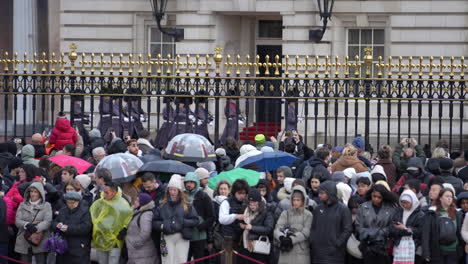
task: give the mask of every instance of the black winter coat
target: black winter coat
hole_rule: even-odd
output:
[[[155,209],[153,220],[153,229],[161,232],[166,235],[178,233],[183,233],[184,239],[189,240],[192,238],[187,235],[191,236],[192,230],[195,227],[199,224],[198,214],[197,213],[193,206],[189,206],[187,211],[184,211],[180,201],[172,202],[174,201],[168,201],[168,202]]]
[[[394,242],[394,246],[397,246],[403,236],[408,236],[412,235],[412,237],[415,243],[416,248],[421,245],[422,234],[423,230],[424,220],[425,215],[421,208],[421,207],[416,208],[411,214],[408,218],[406,223],[406,227],[411,229],[412,233],[405,230],[401,230],[394,227],[394,223],[398,222],[403,223],[403,213],[404,209],[400,207],[396,209],[395,213],[392,218],[392,224],[389,230],[391,238]]]
[[[319,204],[314,210],[310,237],[311,249],[312,263],[333,263],[340,264],[345,262],[346,250],[346,244],[352,232],[352,218],[349,209],[343,204],[339,202],[336,196],[337,192],[336,188],[332,182],[326,182],[329,186],[325,186],[331,201],[331,205]]]
[[[0,237],[0,244],[7,244],[9,239],[8,232],[8,227],[6,223],[6,213],[7,207],[6,209],[6,204],[2,197],[0,197],[0,234],[2,234]]]
[[[55,232],[60,232],[61,236],[68,242],[68,251],[63,255],[57,255],[56,264],[73,264],[90,263],[91,242],[92,230],[92,222],[88,207],[82,202],[80,202],[79,206],[71,210],[67,207],[62,208],[52,224],[52,229]],[[59,222],[68,226],[68,230],[66,232],[62,232],[56,228]]]
[[[313,169],[312,175],[309,176],[311,176],[315,173],[320,173],[324,176],[321,180],[321,182],[332,179],[331,178],[331,176],[327,169],[327,165],[324,160],[320,159],[316,157],[311,157],[310,159],[305,161],[296,169],[295,178],[303,179],[305,183],[306,182],[310,179],[306,178],[305,179],[305,175],[303,175],[304,170],[306,167],[308,162]]]
[[[423,259],[429,259],[431,263],[444,263],[442,259],[442,251],[440,247],[439,238],[439,230],[438,223],[439,225],[438,217],[437,213],[433,210],[428,210],[424,219],[423,231],[422,236],[422,253]],[[459,257],[463,255],[463,250],[461,241],[463,241],[461,234],[462,218],[462,214],[456,214],[457,222],[457,235],[458,243],[457,254]]]
[[[273,231],[275,227],[275,221],[272,213],[267,210],[265,210],[265,211],[255,217],[251,222],[252,229],[249,232],[248,239],[251,240],[257,240],[262,236],[268,236],[270,240],[271,241],[272,241],[273,235]]]
[[[214,212],[212,199],[208,196],[209,195],[200,189],[195,195],[194,199],[192,204],[195,209],[197,213],[202,219],[198,225],[196,226],[199,231],[207,231],[212,227],[214,220]]]

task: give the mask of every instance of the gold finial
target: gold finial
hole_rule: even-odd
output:
[[[176,74],[180,74],[180,68],[181,64],[180,60],[180,56],[181,55],[177,54],[176,59],[176,64],[175,62],[176,68],[175,74],[176,72]]]
[[[158,54],[157,57],[157,61],[156,63],[157,67],[157,71],[155,71],[159,74],[163,73],[162,72],[162,64],[163,66],[162,58],[161,54]]]
[[[85,66],[87,63],[85,59],[86,56],[85,53],[82,53],[80,64],[82,65],[81,70],[82,73],[86,72],[85,71]]]
[[[74,72],[75,70],[75,66],[74,64],[77,58],[78,58],[78,54],[76,53],[77,45],[76,47],[75,43],[71,43],[69,47],[70,51],[68,57],[71,63],[71,71]]]
[[[255,74],[258,75],[260,74],[260,72],[259,68],[261,64],[260,61],[260,56],[258,55],[256,55],[256,62],[254,63],[255,69]]]
[[[418,65],[413,64],[413,58],[411,55],[408,60],[408,77],[411,78],[413,74],[412,69],[416,66]]]
[[[100,55],[100,59],[99,63],[100,67],[100,73],[103,74],[104,70],[104,66],[106,63],[104,60],[104,55],[102,52]]]
[[[290,68],[289,59],[289,55],[287,55],[285,59],[285,75],[289,75],[289,66]]]
[[[296,55],[295,58],[295,65],[294,63],[295,71],[294,73],[296,76],[299,75],[299,69],[300,65],[299,60],[299,56]]]
[[[205,57],[205,64],[204,62],[205,68],[205,74],[208,75],[210,71],[210,68],[212,64],[210,60],[210,55],[207,54]]]
[[[142,72],[142,67],[144,64],[141,52],[138,56],[138,61],[137,63],[138,67],[137,71],[140,75]]]
[[[345,71],[344,73],[346,77],[349,76],[349,69],[351,65],[349,62],[349,56],[345,56],[345,61],[344,65],[345,67]]]
[[[423,64],[423,58],[421,55],[419,58],[419,62],[417,66],[418,68],[418,76],[421,76],[419,77],[423,76],[423,68],[424,68],[427,66]]]
[[[342,65],[339,62],[339,57],[337,56],[335,56],[335,63],[333,65],[335,68],[335,76],[338,76],[339,74],[339,70]]]
[[[190,73],[190,68],[192,64],[190,61],[190,56],[188,53],[186,56],[186,62],[184,63],[186,66],[186,72],[185,70],[186,75],[189,75]]]
[[[372,48],[370,47],[368,47],[364,49],[365,53],[364,60],[364,62],[366,66],[366,76],[370,76],[371,74],[371,70],[373,59],[372,52]]]
[[[221,53],[222,49],[218,44],[215,49],[215,55],[213,57],[214,60],[216,65],[216,74],[220,74],[220,65],[223,59],[223,57]]]
[[[38,56],[36,52],[33,53],[33,58],[32,62],[33,66],[33,72],[36,72],[37,70],[37,63],[39,63],[39,62],[37,58]]]
[[[246,70],[245,74],[248,75],[250,75],[251,74],[250,69],[250,68],[252,65],[252,63],[250,61],[250,55],[246,55],[246,62],[244,64],[245,68],[246,66]]]
[[[91,73],[94,73],[95,69],[94,66],[96,63],[95,58],[95,54],[93,53],[91,53],[91,62],[90,60],[91,70],[90,68]]]
[[[428,64],[429,70],[429,76],[433,76],[433,68],[437,66],[434,63],[433,65],[433,60],[434,60],[433,56],[430,56],[429,61],[429,66]]]
[[[389,56],[388,59],[388,64],[384,65],[387,67],[387,76],[391,76],[392,74],[392,69],[396,66],[393,64],[393,60],[392,56]]]
[[[8,52],[4,52],[4,57],[3,61],[4,65],[4,72],[8,72],[9,70],[8,64],[9,62],[8,56],[9,56]]]
[[[378,72],[377,74],[379,78],[380,77],[383,75],[382,70],[383,67],[385,67],[385,63],[384,65],[382,56],[378,56],[378,62],[376,66],[377,66]]]
[[[114,70],[114,69],[113,67],[115,63],[114,60],[114,55],[112,52],[110,56],[109,66],[110,66],[109,70],[112,75]]]
[[[169,74],[167,75],[171,74],[171,70],[173,63],[171,59],[171,54],[167,54],[165,63],[164,63],[166,67],[166,74]]]
[[[353,64],[355,70],[354,74],[355,76],[359,76],[360,74],[360,67],[361,65],[360,60],[358,55],[356,55],[355,58],[355,62]]]
[[[129,74],[133,73],[133,68],[135,64],[135,62],[133,58],[133,54],[131,52],[129,55],[128,68],[128,70]]]
[[[315,70],[314,74],[317,75],[319,74],[319,68],[321,65],[319,62],[319,56],[315,56],[315,63],[313,65],[315,69]]]
[[[13,63],[14,72],[16,73],[18,70],[17,64],[19,63],[18,56],[18,52],[15,52],[14,55],[14,57],[12,61]],[[52,57],[54,58],[55,57],[55,53],[52,53]],[[51,63],[53,66],[52,62],[51,60]],[[55,69],[54,70],[55,72]]]
[[[305,75],[309,75],[309,69],[312,64],[309,61],[309,57],[308,54],[305,58],[305,62],[304,64],[305,70],[304,74],[305,72]]]
[[[152,60],[152,56],[149,52],[147,55],[147,61],[145,62],[147,69],[147,75],[151,75],[152,71],[152,67],[154,64]]]
[[[462,56],[460,60],[460,66],[459,66],[461,70],[460,71],[460,77],[464,77],[465,73],[463,72],[465,72],[465,68],[467,68],[467,65],[464,64],[465,58],[464,60],[464,56]]]
[[[60,55],[60,60],[58,62],[60,65],[60,71],[63,73],[65,71],[65,67],[64,69],[66,62],[65,57],[65,53],[62,52]]]
[[[41,70],[41,72],[44,72],[42,73],[46,72],[47,69],[46,66],[48,62],[46,55],[46,53],[44,52],[42,52],[42,59],[40,61],[42,65]]]
[[[230,61],[231,56],[229,55],[227,55],[226,58],[226,64],[225,62],[226,70],[226,74],[229,75],[231,74],[231,69],[232,63]]]
[[[199,68],[201,64],[199,60],[200,60],[200,55],[197,54],[195,58],[196,62],[195,63],[195,73],[198,75],[200,73]]]
[[[275,67],[274,75],[279,76],[277,75],[281,75],[280,74],[279,68],[281,67],[281,63],[279,62],[280,58],[279,55],[276,55],[275,58],[274,68]]]
[[[330,59],[328,55],[325,58],[325,65],[324,63],[325,69],[325,74],[327,78],[330,73],[329,70],[331,66],[330,61]]]
[[[29,63],[28,56],[27,52],[24,52],[23,56],[23,60],[20,61],[23,63],[23,72],[26,73],[27,71],[27,67]]]
[[[235,73],[236,75],[240,75],[241,73],[240,69],[242,65],[241,60],[241,58],[239,54],[236,57],[236,61],[235,66],[236,70]]]
[[[119,73],[122,73],[123,72],[123,68],[122,68],[124,63],[125,63],[123,60],[123,55],[124,54],[120,53],[119,58],[119,64],[118,62],[119,66]]]
[[[452,55],[450,58],[450,66],[448,66],[450,70],[449,76],[452,77],[456,74],[454,74],[454,70],[456,67],[454,64],[454,58]]]
[[[440,58],[440,62],[438,68],[439,66],[439,75],[441,78],[444,74],[444,70],[443,69],[447,67],[444,63],[443,65],[444,58],[442,55]]]
[[[269,63],[270,57],[271,56],[267,55],[265,57],[265,63],[263,63],[263,67],[265,67],[265,75],[270,75],[270,71],[269,70],[271,66],[271,65],[270,61]]]

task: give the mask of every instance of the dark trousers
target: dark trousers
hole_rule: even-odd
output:
[[[457,264],[458,262],[458,257],[457,252],[443,252],[442,255],[442,264]]]
[[[363,257],[363,263],[366,264],[377,264],[375,263],[384,264],[388,264],[392,263],[391,260],[391,258],[389,256],[377,255],[364,254]]]
[[[194,260],[197,259],[201,258],[205,256],[206,240],[200,240],[196,241],[190,241],[189,251],[188,256],[188,260],[186,261],[190,261],[192,258],[192,256]],[[204,261],[197,262],[202,264],[207,263],[204,259]]]
[[[8,257],[8,243],[0,243],[0,256],[3,256]],[[9,261],[0,257],[0,264],[7,264],[8,262]]]

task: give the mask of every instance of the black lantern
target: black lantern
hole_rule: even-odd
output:
[[[161,21],[164,17],[167,5],[167,4],[169,0],[150,0],[152,6],[153,14],[156,20],[158,28],[162,33],[170,36],[174,37],[175,41],[178,41],[184,38],[184,29],[173,28],[173,29],[162,28],[161,25]]]
[[[321,29],[311,30],[309,32],[309,40],[316,42],[318,42],[322,39],[325,32],[328,21],[331,17],[333,7],[334,3],[334,0],[317,0],[317,2],[319,10],[320,18],[323,22],[323,25]]]

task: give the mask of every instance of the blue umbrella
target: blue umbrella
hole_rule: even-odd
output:
[[[273,171],[277,169],[282,166],[289,166],[299,159],[298,158],[288,153],[280,151],[275,151],[273,152],[265,152],[248,158],[241,162],[237,167],[254,169],[260,172]]]

